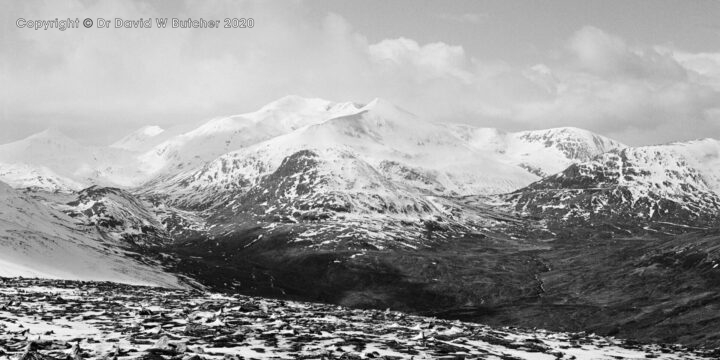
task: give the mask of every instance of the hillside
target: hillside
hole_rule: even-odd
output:
[[[0,276],[19,276],[64,279],[112,281],[135,284],[148,284],[175,287],[182,285],[176,276],[164,272],[156,263],[151,262],[143,263],[141,257],[111,241],[105,240],[102,234],[93,227],[77,227],[71,217],[40,200],[12,189],[6,184],[0,183]]]

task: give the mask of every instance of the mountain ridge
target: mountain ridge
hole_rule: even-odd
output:
[[[305,126],[321,124],[328,120],[367,111],[378,114],[374,120],[358,128],[359,124],[345,130],[374,133],[385,122],[386,126],[408,116],[413,117],[402,126],[405,132],[414,132],[414,123],[426,121],[382,99],[375,99],[366,104],[347,103],[335,103],[320,99],[307,99],[296,96],[287,96],[264,106],[255,112],[211,119],[193,130],[178,134],[173,134],[155,126],[146,126],[109,145],[109,149],[83,146],[54,130],[42,132],[15,143],[16,146],[38,149],[38,153],[31,156],[20,156],[26,151],[16,151],[15,155],[9,154],[8,146],[0,145],[0,160],[9,163],[21,163],[36,166],[44,166],[60,175],[85,186],[97,185],[133,188],[156,178],[183,172],[231,152],[296,131]],[[546,169],[543,164],[535,164],[531,161],[515,161],[512,166],[522,166],[523,170],[517,174],[530,173],[526,180],[520,180],[523,185],[535,177],[559,171],[567,164],[554,165]],[[72,151],[63,151],[47,147],[27,144],[31,140],[39,138],[52,138],[54,133],[62,140],[58,142],[72,144]],[[419,142],[432,141],[434,136],[427,136],[407,145],[414,146]],[[452,127],[457,125],[446,124],[433,130],[439,134],[447,132],[440,127]],[[62,153],[66,156],[60,159],[47,154]],[[507,185],[497,185],[505,191],[510,190]],[[450,136],[450,141],[458,141]],[[131,142],[123,145],[123,141]]]

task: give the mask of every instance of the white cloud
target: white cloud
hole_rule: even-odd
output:
[[[462,46],[453,46],[440,42],[420,45],[414,40],[403,38],[387,39],[375,44],[370,45],[368,49],[371,57],[380,64],[387,63],[391,66],[405,69],[414,75],[423,78],[444,77],[449,76],[465,81],[470,81],[471,75],[466,71],[468,60]]]
[[[683,78],[686,70],[680,66],[669,53],[661,53],[652,48],[630,47],[622,38],[607,33],[600,29],[587,25],[575,33],[567,44],[582,69],[604,76],[622,76],[641,77],[657,79],[661,77],[676,79]]]
[[[694,72],[701,77],[696,81],[705,81],[720,89],[720,53],[690,53],[676,50],[672,50],[663,48],[662,51],[671,51],[674,58],[685,68]]]

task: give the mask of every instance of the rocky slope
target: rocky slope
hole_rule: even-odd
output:
[[[77,225],[95,227],[106,237],[130,247],[157,247],[171,243],[171,236],[153,211],[150,204],[142,201],[124,190],[113,188],[106,188],[94,186],[79,191],[72,200],[64,204],[59,204],[57,207],[74,219]]]
[[[97,283],[83,283],[0,279],[0,359],[19,358],[97,358],[112,357],[132,359],[162,358],[217,359],[261,358],[300,359],[306,358],[351,359],[373,358],[394,359],[480,358],[491,359],[554,359],[558,358],[595,359],[640,358],[676,359],[702,359],[717,356],[716,352],[691,350],[677,345],[641,345],[616,339],[576,333],[559,333],[513,328],[493,328],[477,324],[418,317],[392,311],[353,310],[342,307],[207,293],[178,291]]]

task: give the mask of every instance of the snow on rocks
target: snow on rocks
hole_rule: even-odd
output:
[[[414,316],[392,311],[356,310],[335,306],[239,296],[102,283],[0,278],[0,359],[59,359],[104,358],[127,359],[356,359],[374,358],[397,359],[481,358],[486,359],[613,359],[624,358],[703,359],[718,355],[710,351],[692,351],[677,345],[643,345],[587,334],[561,333],[515,328],[493,328],[477,324]]]

